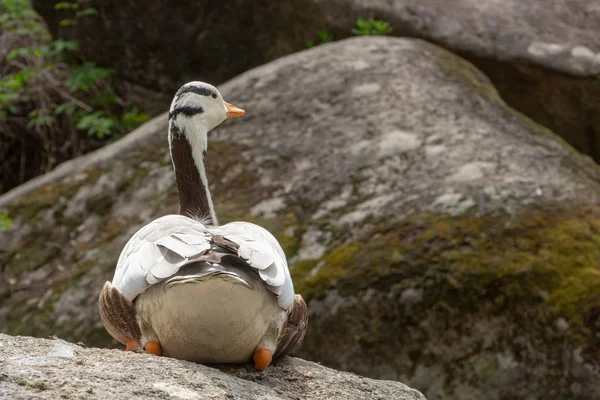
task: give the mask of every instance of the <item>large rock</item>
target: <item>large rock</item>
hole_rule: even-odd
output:
[[[326,25],[345,26],[352,25],[358,16],[375,16],[386,19],[397,31],[393,34],[423,37],[458,52],[502,61],[523,62],[577,76],[592,78],[600,73],[600,27],[597,22],[600,18],[600,8],[597,2],[588,0],[534,0],[526,3],[518,0],[467,0],[449,3],[442,0],[313,0],[325,7]]]
[[[300,355],[367,376],[404,381],[434,399],[564,398],[593,399],[600,397],[597,334],[600,327],[600,208],[600,168],[545,129],[506,106],[486,77],[470,64],[440,48],[417,39],[361,38],[322,46],[284,58],[248,72],[222,86],[223,96],[248,111],[244,118],[226,123],[209,137],[208,171],[221,223],[234,219],[252,220],[266,226],[281,240],[289,259],[297,290],[307,298],[311,315],[310,328]],[[115,261],[124,243],[142,224],[178,208],[166,141],[166,118],[164,114],[117,144],[69,164],[0,198],[0,208],[8,208],[16,226],[0,236],[3,263],[0,322],[4,332],[42,336],[53,334],[92,345],[114,344],[102,328],[97,311],[97,294],[104,281],[112,276]]]
[[[378,381],[332,370],[314,363],[288,357],[260,373],[244,366],[222,366],[221,370],[189,362],[154,356],[129,353],[112,350],[86,349],[61,340],[38,339],[27,337],[13,337],[0,334],[0,397],[14,399],[104,399],[109,398],[128,399],[159,399],[170,398],[191,400],[212,399],[286,400],[291,399],[319,399],[362,400],[368,398],[404,400],[426,400],[422,394],[398,382]]]
[[[100,11],[98,16],[82,18],[76,26],[60,27],[59,21],[70,16],[68,12],[54,10],[52,1],[33,0],[34,7],[46,18],[54,34],[75,38],[82,42],[81,50],[87,58],[117,69],[121,77],[149,89],[171,93],[185,81],[199,79],[220,82],[279,56],[303,49],[307,41],[314,39],[317,29],[328,29],[339,39],[350,36],[357,17],[376,17],[390,21],[394,35],[423,38],[465,56],[489,76],[509,104],[562,136],[575,147],[600,161],[600,81],[596,79],[600,71],[600,10],[597,0],[466,0],[450,2],[442,0],[297,0],[292,2],[239,0],[234,3],[220,1],[186,2],[174,7],[169,2],[157,1],[117,3],[111,0],[95,0],[88,3]],[[148,94],[134,95],[143,102],[147,102]]]
[[[464,56],[485,72],[495,84],[504,100],[533,119],[561,135],[579,150],[591,155],[596,161],[600,163],[600,81],[596,78],[600,73],[600,8],[596,0],[534,0],[525,2],[518,0],[466,0],[450,2],[441,0],[314,0],[327,8],[319,15],[326,15],[326,26],[352,26],[357,16],[376,16],[388,20],[395,30],[392,34],[424,38]]]

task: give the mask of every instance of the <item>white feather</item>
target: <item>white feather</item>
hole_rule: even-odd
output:
[[[194,261],[210,250],[212,235],[220,235],[238,245],[238,255],[248,263],[249,267],[256,269],[267,288],[278,296],[278,302],[282,308],[287,309],[293,302],[294,290],[284,253],[276,239],[265,228],[246,222],[235,222],[221,226],[207,226],[196,220],[180,215],[169,215],[153,221],[139,230],[128,242],[120,255],[112,283],[128,298],[132,300],[147,289],[148,287],[174,275],[185,265]]]

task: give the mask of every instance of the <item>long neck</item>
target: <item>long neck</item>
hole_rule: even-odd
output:
[[[170,150],[174,168],[180,204],[180,214],[191,217],[200,218],[208,224],[217,225],[218,223],[208,186],[204,163],[206,152],[206,132],[194,132],[194,140],[190,141],[183,131],[178,126],[176,121],[171,121],[169,131],[169,138]]]

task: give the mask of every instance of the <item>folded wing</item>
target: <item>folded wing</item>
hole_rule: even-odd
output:
[[[272,292],[278,295],[278,302],[282,308],[287,309],[291,306],[294,299],[294,290],[285,255],[281,247],[275,238],[269,231],[257,225],[246,222],[233,222],[222,226],[210,228],[211,232],[224,238],[233,244],[231,246],[238,256],[248,263],[251,267],[257,270],[261,278]]]
[[[277,295],[279,305],[287,310],[294,302],[294,289],[284,253],[276,239],[265,229],[257,225],[245,222],[235,222],[216,227],[208,227],[193,219],[179,215],[168,215],[155,220],[142,228],[130,239],[119,257],[112,285],[121,291],[126,298],[132,301],[150,286],[174,275],[185,265],[197,261],[215,262],[220,260],[222,256],[229,255],[239,257],[250,267],[256,270],[268,289]]]
[[[201,260],[203,255],[209,251],[211,246],[211,236],[206,227],[202,224],[192,219],[178,215],[168,215],[155,220],[142,228],[131,238],[123,250],[119,258],[112,284],[120,290],[128,299],[132,300],[152,285],[177,273],[179,269],[188,263]]]

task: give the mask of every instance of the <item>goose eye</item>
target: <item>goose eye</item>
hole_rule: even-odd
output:
[[[214,91],[211,95],[212,98],[215,99],[217,98],[217,96],[215,92]]]

